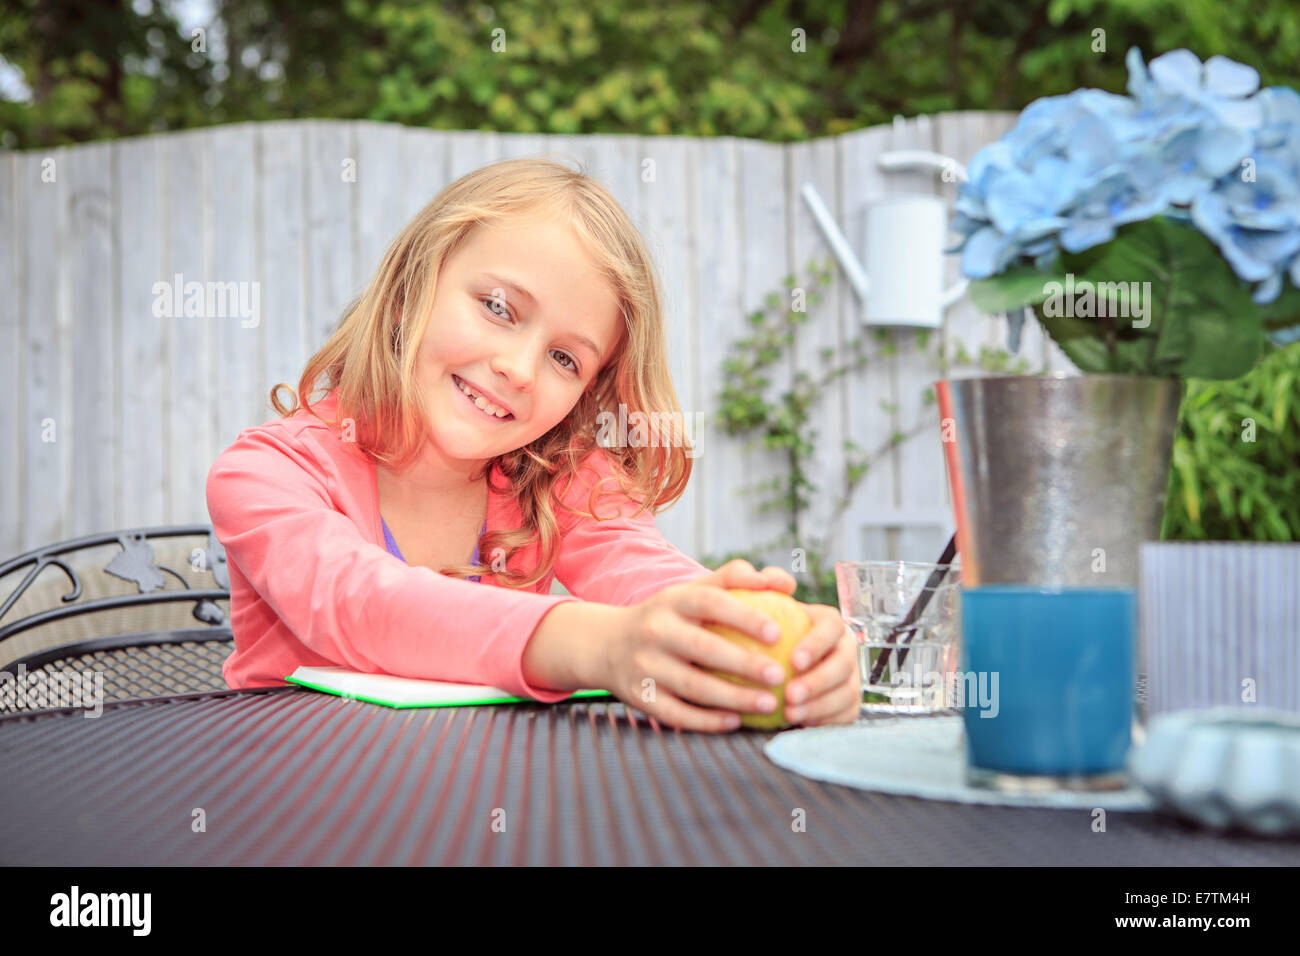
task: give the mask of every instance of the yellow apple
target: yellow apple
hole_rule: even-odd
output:
[[[763,590],[731,588],[726,592],[748,606],[773,619],[781,627],[781,636],[776,644],[768,644],[723,624],[710,622],[703,625],[709,630],[739,645],[746,650],[774,659],[786,670],[786,683],[795,676],[791,661],[793,650],[812,627],[812,620],[800,603],[785,593],[768,589]],[[725,680],[747,687],[757,687],[771,691],[777,697],[778,707],[774,713],[746,713],[741,716],[741,725],[756,729],[773,729],[790,726],[784,716],[784,699],[785,683],[777,687],[754,683],[738,675],[726,672],[710,670],[709,672]]]

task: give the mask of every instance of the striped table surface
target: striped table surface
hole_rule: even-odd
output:
[[[1269,865],[1300,864],[1300,842],[1217,834],[1152,813],[1111,813],[1104,833],[1093,832],[1091,814],[1074,811],[975,806],[885,795],[807,779],[774,766],[761,751],[771,733],[744,731],[718,735],[673,731],[612,699],[547,705],[395,709],[287,687],[257,691],[228,691],[107,704],[97,719],[75,710],[37,712],[0,718],[0,863],[11,865],[641,865]]]

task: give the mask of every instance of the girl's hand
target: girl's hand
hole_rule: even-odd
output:
[[[768,566],[761,572],[755,570],[752,564],[742,559],[734,559],[709,574],[697,578],[693,583],[710,585],[726,589],[731,588],[752,589],[756,590],[769,589],[777,590],[788,595],[793,594],[797,587],[797,582],[789,573],[776,566]]]
[[[794,649],[791,662],[796,675],[787,685],[785,691],[785,718],[792,723],[811,727],[826,724],[852,724],[859,718],[862,695],[857,641],[845,625],[839,609],[830,606],[801,604],[813,620],[813,627]]]
[[[768,690],[738,685],[706,672],[705,668],[736,674],[763,687],[777,687],[786,679],[784,669],[770,658],[744,649],[701,626],[706,622],[717,622],[734,628],[770,645],[777,643],[774,621],[711,584],[701,584],[699,580],[668,586],[641,603],[617,609],[619,624],[604,644],[605,656],[600,684],[625,703],[671,726],[687,730],[719,732],[739,727],[739,713],[774,713],[777,698]],[[762,706],[765,697],[771,706]]]
[[[797,675],[786,687],[785,716],[791,723],[812,726],[823,724],[852,724],[859,718],[862,694],[857,641],[847,629],[838,609],[827,605],[800,604],[813,620],[813,627],[796,648],[792,658],[792,665]],[[798,586],[796,580],[781,568],[770,565],[758,573],[748,561],[736,559],[694,582],[725,588],[773,589],[792,595]]]

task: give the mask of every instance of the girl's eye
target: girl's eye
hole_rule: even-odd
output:
[[[490,298],[479,300],[488,306],[488,310],[499,317],[506,318],[511,318],[508,308],[503,312],[499,312],[491,308],[493,305],[497,304],[497,300]],[[503,310],[506,307],[502,306]]]
[[[494,316],[505,319],[509,321],[514,321],[507,308],[503,313],[491,307],[497,304],[497,300],[491,297],[479,300],[484,304],[487,311]],[[578,369],[576,361],[566,353],[552,350],[563,356],[570,363],[564,368],[576,373]]]

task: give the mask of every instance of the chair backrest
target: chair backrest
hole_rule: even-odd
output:
[[[133,529],[92,535],[44,546],[0,564],[0,643],[0,713],[64,706],[82,706],[77,695],[115,700],[227,689],[220,668],[230,651],[229,588],[225,552],[207,524]]]

